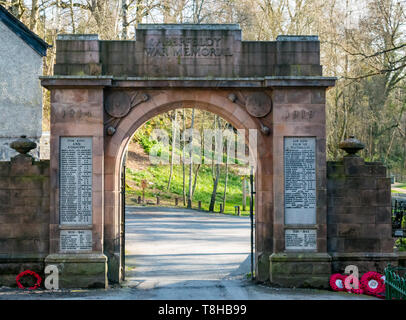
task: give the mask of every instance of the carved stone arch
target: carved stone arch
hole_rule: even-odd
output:
[[[253,129],[260,133],[261,126],[247,111],[244,106],[232,102],[228,97],[232,91],[225,90],[169,89],[167,90],[149,90],[142,93],[148,95],[149,99],[133,108],[118,124],[114,134],[110,136],[106,133],[105,140],[104,173],[105,189],[104,197],[105,201],[104,224],[104,250],[109,259],[109,270],[114,270],[109,275],[109,279],[114,282],[118,281],[119,275],[117,271],[121,269],[119,265],[120,247],[118,241],[120,233],[120,178],[124,151],[135,131],[147,121],[157,115],[178,108],[188,108],[193,107],[215,113],[229,122],[237,129],[244,129],[248,135],[248,130]],[[256,174],[256,190],[261,200],[268,202],[266,206],[256,205],[256,217],[257,225],[261,226],[261,221],[270,221],[270,217],[264,217],[272,214],[270,207],[272,198],[269,192],[272,182],[268,175]],[[270,145],[271,137],[257,133],[257,169],[262,171],[267,167],[266,171],[272,170],[272,162],[268,160],[272,151],[258,146]],[[267,238],[262,233],[256,242],[257,257],[264,249],[272,247],[272,228],[267,228]],[[131,96],[131,90],[127,93]]]

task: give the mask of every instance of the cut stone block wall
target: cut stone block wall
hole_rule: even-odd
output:
[[[327,168],[328,200],[327,226],[328,240],[328,251],[332,257],[332,271],[342,273],[347,265],[352,264],[358,266],[360,272],[377,271],[382,273],[387,263],[397,264],[397,255],[393,253],[394,241],[392,237],[391,216],[391,199],[390,178],[386,178],[386,168],[379,162],[365,162],[361,157],[352,157],[346,156],[342,161],[328,162]]]
[[[28,269],[36,272],[43,277],[44,259],[49,254],[49,187],[49,161],[35,161],[29,156],[19,155],[8,161],[0,162],[0,286],[16,286],[15,278],[19,273]]]
[[[320,43],[317,36],[278,36],[276,41],[242,41],[241,30],[238,25],[218,25],[214,28],[207,25],[140,25],[137,29],[136,40],[123,41],[115,40],[111,41],[99,40],[97,35],[59,35],[56,43],[57,51],[54,75],[74,75],[78,76],[89,75],[93,76],[104,75],[124,77],[199,77],[209,79],[213,77],[235,77],[292,76],[322,76],[322,68],[320,61]]]

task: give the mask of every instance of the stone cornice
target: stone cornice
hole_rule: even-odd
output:
[[[239,78],[203,78],[181,77],[168,77],[164,78],[148,77],[124,77],[102,76],[46,76],[40,77],[42,85],[47,88],[56,87],[74,88],[81,87],[107,87],[130,88],[261,88],[284,87],[323,87],[328,88],[334,86],[337,78],[333,77],[307,76],[277,76],[261,77]]]

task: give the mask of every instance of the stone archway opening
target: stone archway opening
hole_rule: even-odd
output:
[[[121,215],[120,227],[121,243],[121,280],[125,276],[126,284],[146,288],[163,283],[182,282],[186,285],[196,282],[214,285],[215,281],[227,278],[243,278],[251,272],[249,189],[249,164],[248,155],[239,159],[240,163],[246,159],[245,167],[234,160],[240,150],[234,146],[230,147],[229,152],[230,159],[222,158],[222,163],[215,165],[207,152],[203,151],[205,139],[213,138],[211,147],[215,148],[214,137],[209,135],[219,133],[210,131],[216,129],[225,135],[221,138],[224,145],[227,141],[226,130],[233,130],[232,125],[215,114],[199,108],[181,109],[173,109],[179,104],[172,104],[170,113],[171,119],[166,118],[168,114],[159,114],[136,130],[137,142],[132,138],[126,148],[122,170],[126,170],[127,199],[126,218]],[[189,142],[183,143],[182,117],[185,117],[186,140],[191,137],[190,130],[192,112],[194,116],[194,141],[192,179],[193,194],[191,204],[192,210],[188,209],[190,164],[186,158],[185,172],[186,178],[185,203],[182,198],[182,151],[185,147],[185,158],[189,157]],[[138,144],[141,140],[145,144],[151,143],[144,134],[150,134],[158,140],[170,130],[166,147],[162,142],[154,148],[160,151],[160,163],[152,164],[149,158],[155,151],[148,148],[149,154]],[[216,166],[220,172],[217,184],[217,200],[213,211],[208,213],[213,187]],[[177,152],[173,166],[172,184],[169,192],[167,187],[170,163],[169,145],[173,146]],[[246,205],[244,213],[242,206],[242,193],[242,179],[243,175],[246,179]],[[227,159],[228,187],[226,201],[222,202]],[[234,130],[233,142],[237,143],[237,137],[244,142],[244,153],[248,148],[241,133]],[[141,187],[143,179],[147,185],[144,198]],[[242,216],[234,215],[236,203]],[[182,103],[181,106],[196,106],[196,103]],[[162,119],[170,122],[162,127]],[[178,126],[173,130],[174,121],[178,121]],[[218,213],[224,204],[223,214]],[[172,140],[174,136],[181,141]],[[159,135],[153,135],[155,129]],[[124,207],[122,198],[120,206]],[[143,164],[138,165],[137,160]],[[210,155],[214,158],[214,152]]]
[[[193,109],[206,112],[212,115],[216,115],[225,122],[231,125],[237,134],[233,137],[238,139],[234,142],[244,143],[244,156],[246,164],[247,186],[249,183],[249,175],[251,166],[254,177],[260,161],[258,158],[258,139],[262,139],[258,128],[259,124],[254,121],[248,121],[234,109],[227,109],[229,103],[233,103],[227,97],[227,92],[223,92],[220,101],[223,104],[220,106],[205,102],[203,99],[208,92],[204,90],[178,90],[175,96],[172,89],[171,96],[175,99],[160,106],[152,105],[148,106],[147,100],[145,104],[140,104],[139,107],[144,107],[145,117],[139,119],[137,114],[128,114],[126,119],[116,127],[117,131],[123,128],[128,128],[125,136],[126,138],[121,140],[121,148],[117,148],[117,153],[115,159],[116,169],[115,174],[106,178],[114,178],[117,190],[105,190],[105,197],[114,196],[117,201],[115,208],[116,236],[114,246],[116,251],[110,255],[110,262],[117,264],[110,268],[109,278],[111,282],[118,282],[124,278],[125,271],[124,264],[124,253],[123,236],[124,224],[122,211],[123,203],[121,184],[121,179],[123,175],[123,164],[126,159],[125,154],[132,137],[139,128],[147,122],[160,114],[182,108]],[[244,236],[248,236],[245,246],[245,251],[249,254],[243,259],[237,258],[237,262],[247,260],[244,264],[244,268],[248,268],[247,274],[251,271],[250,264],[250,223],[247,216],[245,232],[249,232]],[[149,92],[141,94],[149,97],[148,99],[163,95],[168,93],[168,91]],[[119,90],[120,93],[130,96],[135,93],[130,89],[125,91]],[[236,154],[241,151],[241,146],[236,146],[234,152]],[[116,95],[116,91],[112,90],[106,93],[108,95]],[[195,209],[199,206],[198,201],[195,201],[193,205]],[[219,203],[217,200],[215,211],[219,210]],[[257,250],[253,246],[252,250],[254,257]],[[192,96],[199,100],[194,101],[189,98]],[[255,271],[255,258],[253,258],[253,268]],[[249,200],[246,208],[249,214]],[[215,140],[213,135],[213,147],[215,147]],[[204,156],[204,150],[201,150],[201,155]],[[256,212],[256,201],[253,210]],[[224,232],[225,230],[218,229],[218,232]],[[234,114],[228,111],[230,110],[237,112]],[[131,123],[131,117],[135,123]],[[224,163],[224,159],[221,159],[221,163]],[[254,185],[254,191],[258,187]],[[255,237],[251,241],[255,243]],[[232,248],[232,242],[228,242]],[[224,128],[219,131],[224,132]],[[235,235],[236,239],[240,235]],[[139,109],[138,112],[144,112]],[[114,135],[110,136],[114,139]],[[194,150],[194,158],[196,155]],[[256,219],[255,214],[253,219]],[[227,138],[222,137],[223,140]],[[118,234],[120,238],[118,241]]]

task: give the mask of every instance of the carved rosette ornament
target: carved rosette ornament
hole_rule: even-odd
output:
[[[265,135],[270,135],[270,128],[264,125],[259,118],[265,117],[267,115],[272,111],[272,100],[266,93],[262,92],[255,92],[248,95],[245,99],[245,101],[241,101],[238,97],[238,95],[234,93],[230,93],[228,97],[229,100],[242,106],[246,108],[247,112],[252,116],[256,118],[259,123],[261,127],[261,132]]]
[[[117,118],[121,118],[127,115],[131,108],[131,100],[128,94],[124,92],[117,91],[112,93],[107,97],[105,105],[105,111],[112,117]]]
[[[104,124],[107,135],[112,135],[116,132],[116,128],[122,119],[136,106],[150,99],[149,94],[136,92],[131,95],[124,91],[114,91],[109,93],[105,100],[104,108],[106,113],[107,113],[108,117]]]
[[[258,118],[263,117],[265,117],[272,109],[272,101],[270,97],[266,94],[262,92],[257,92],[251,94],[247,96],[245,104],[246,106],[247,112],[251,115]]]

